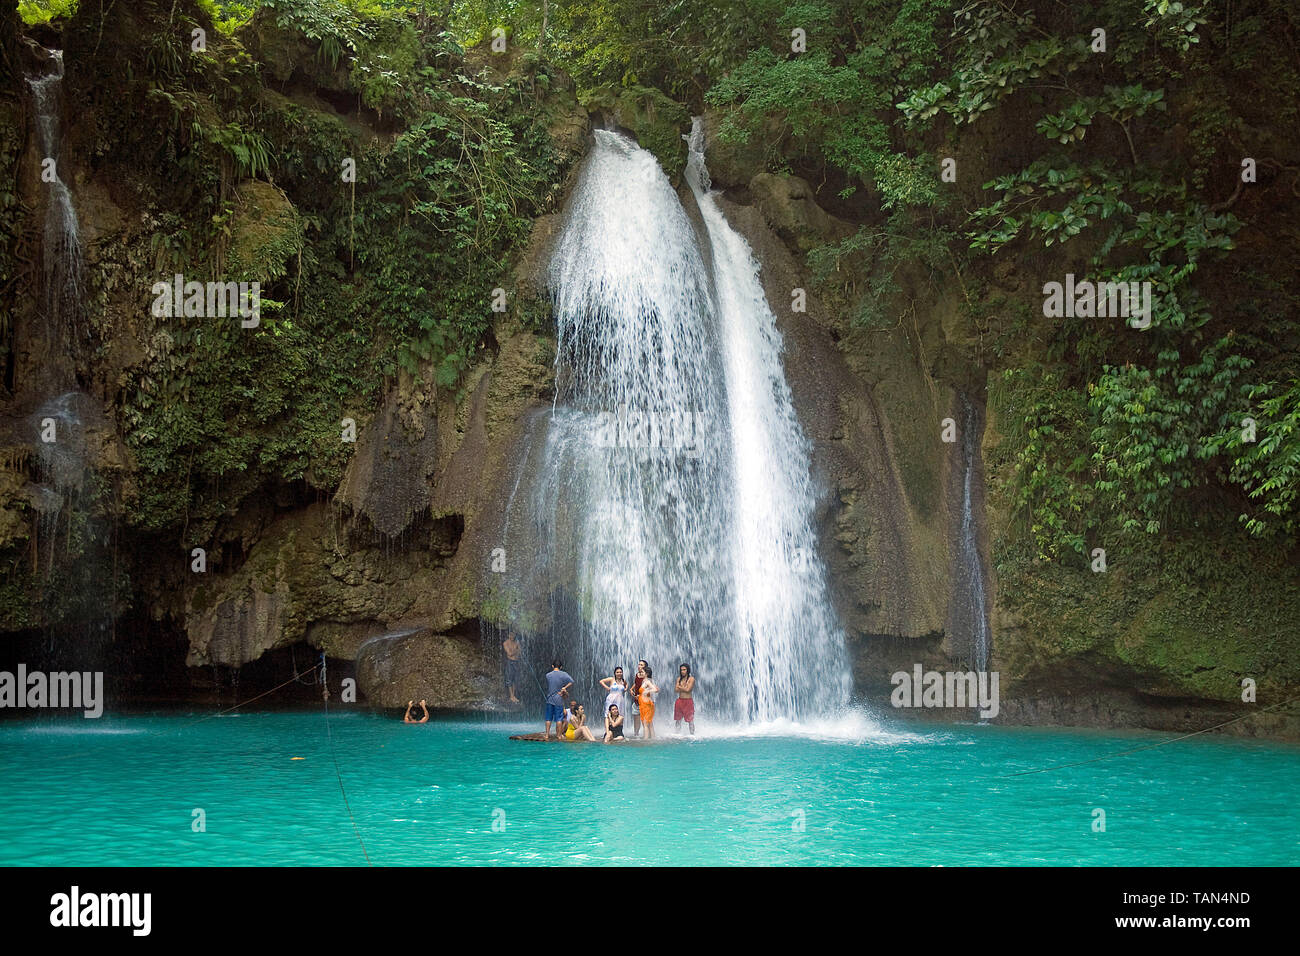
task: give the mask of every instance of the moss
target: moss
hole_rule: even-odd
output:
[[[294,207],[281,190],[271,184],[258,181],[242,183],[237,192],[237,214],[232,223],[230,245],[226,264],[228,276],[237,281],[270,281],[284,275],[292,258],[303,248],[304,226]]]
[[[18,546],[29,539],[31,530],[29,502],[22,491],[27,480],[22,473],[12,469],[0,469],[0,550],[7,549]]]
[[[41,620],[39,609],[39,581],[15,566],[13,571],[0,575],[0,631],[10,632],[27,630],[40,626]]]
[[[1279,695],[1300,685],[1300,637],[1293,626],[1300,617],[1300,575],[1284,561],[1262,549],[1244,546],[1230,532],[1210,539],[1170,540],[1146,553],[1108,552],[1108,571],[1098,574],[1080,561],[1063,563],[1029,560],[1026,546],[1003,548],[998,556],[1001,604],[1021,620],[1015,635],[1001,643],[1001,661],[1011,677],[1076,690],[1089,685],[1122,684],[1154,695],[1224,701],[1240,700],[1240,679],[1253,677],[1263,693]]]
[[[690,117],[686,109],[657,89],[638,86],[620,90],[612,86],[603,86],[584,94],[579,101],[590,111],[602,110],[608,113],[612,121],[633,133],[641,146],[655,155],[664,171],[674,184],[678,183],[685,166],[688,151],[682,136],[689,131]]]
[[[17,280],[20,270],[16,251],[22,231],[20,227],[23,212],[17,192],[9,185],[17,181],[16,171],[23,145],[21,103],[0,98],[0,183],[6,184],[0,187],[0,289],[9,290]],[[7,294],[0,296],[0,359],[8,352],[11,332],[14,326],[14,317],[18,302],[18,296]]]

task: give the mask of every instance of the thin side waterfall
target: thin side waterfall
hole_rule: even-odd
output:
[[[781,366],[781,340],[762,292],[756,261],[709,195],[697,130],[687,176],[706,224],[710,269],[685,210],[654,157],[617,132],[597,129],[552,259],[549,277],[558,323],[557,393],[529,502],[536,536],[533,590],[563,596],[551,604],[552,645],[563,650],[584,695],[617,663],[631,673],[639,657],[650,661],[668,704],[679,661],[690,661],[698,677],[700,715],[725,722],[760,722],[817,715],[847,703],[850,681],[843,638],[831,611],[811,523],[813,502],[808,446],[797,421]]]
[[[61,85],[64,74],[63,51],[53,50],[50,55],[51,71],[44,76],[28,78],[36,109],[36,128],[42,166],[41,175],[48,192],[42,247],[45,319],[52,342],[62,342],[67,349],[75,338],[84,334],[84,261],[78,221],[71,194],[61,176]]]
[[[56,542],[61,522],[71,537],[70,516],[80,501],[86,478],[87,464],[85,429],[89,400],[82,392],[66,392],[46,401],[30,417],[30,427],[36,438],[39,483],[37,488],[36,509],[39,514],[38,532],[40,546],[46,550],[45,562],[47,573],[55,564]]]
[[[976,460],[979,428],[975,408],[966,396],[962,395],[963,416],[962,431],[963,461],[963,483],[961,519],[958,547],[957,578],[954,591],[958,605],[958,626],[966,631],[976,671],[988,671],[991,642],[983,561],[978,543],[978,528],[972,504],[972,486]]]

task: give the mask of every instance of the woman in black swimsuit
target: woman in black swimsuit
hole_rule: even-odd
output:
[[[622,741],[626,739],[623,732],[623,717],[620,713],[617,705],[611,704],[606,715],[605,724],[606,732],[603,741],[608,744],[617,741]]]

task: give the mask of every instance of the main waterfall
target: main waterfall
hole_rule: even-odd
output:
[[[638,658],[649,660],[669,701],[678,663],[688,661],[700,680],[696,700],[704,721],[756,722],[821,715],[848,702],[850,679],[842,634],[831,610],[812,526],[814,502],[808,445],[795,414],[781,363],[782,341],[759,281],[759,269],[744,239],[729,226],[709,190],[697,122],[686,176],[705,225],[699,236],[655,157],[618,132],[599,129],[573,195],[548,273],[558,324],[557,389],[529,501],[538,553],[529,556],[537,587],[563,592],[575,607],[567,622],[552,600],[552,637],[585,694],[618,663],[631,674]]]

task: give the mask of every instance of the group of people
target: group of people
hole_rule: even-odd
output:
[[[652,667],[644,660],[640,660],[632,684],[625,679],[623,667],[615,667],[612,676],[601,680],[600,685],[606,692],[603,708],[604,731],[603,742],[612,743],[626,740],[625,721],[630,714],[632,722],[631,737],[654,738],[655,700],[661,689],[654,681]],[[551,724],[555,722],[557,735],[564,739],[581,739],[594,742],[596,738],[582,704],[570,699],[569,693],[574,683],[573,678],[563,670],[562,662],[556,659],[546,677],[547,684],[544,737],[551,738]],[[693,694],[697,683],[689,664],[681,663],[675,684],[676,698],[674,713],[676,730],[680,733],[682,721],[687,723],[691,734],[695,733]]]

